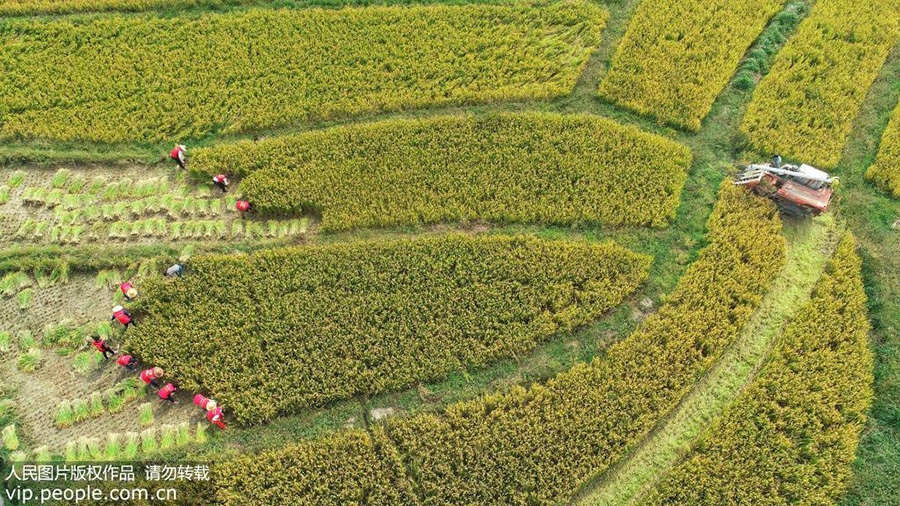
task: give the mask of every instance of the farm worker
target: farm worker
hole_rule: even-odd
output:
[[[170,157],[175,160],[181,169],[185,169],[185,156],[186,148],[184,145],[176,144],[174,149],[170,153]]]
[[[166,269],[164,272],[164,276],[170,277],[175,276],[181,277],[183,273],[184,267],[179,264],[174,264]]]
[[[136,325],[136,322],[132,318],[130,313],[121,306],[119,304],[113,308],[113,315],[111,320],[116,320],[123,324],[127,331],[128,325]]]
[[[215,400],[205,397],[201,394],[196,394],[193,399],[194,404],[206,410],[210,410],[215,408],[217,404]]]
[[[174,395],[176,388],[172,383],[168,383],[157,392],[157,394],[160,398],[160,400],[167,401],[172,403],[176,403]]]
[[[782,158],[779,154],[775,154],[773,158],[773,165],[776,169],[780,169],[782,165]]]
[[[107,353],[110,353],[112,357],[115,355],[115,351],[111,348],[105,340],[101,340],[99,336],[92,336],[92,344],[98,351],[102,353],[105,360],[108,360]]]
[[[247,200],[238,200],[236,203],[236,208],[237,210],[242,212],[242,213],[251,211],[252,209],[252,204]]]
[[[117,361],[118,365],[125,367],[128,370],[133,370],[137,362],[133,356],[125,354],[119,357]]]
[[[152,367],[154,368],[147,369],[141,372],[140,377],[142,381],[146,384],[156,387],[160,386],[157,380],[162,378],[164,375],[164,370],[159,367]]]
[[[126,301],[130,302],[138,296],[138,292],[136,288],[135,289],[131,283],[125,282],[120,285],[120,289],[124,296]]]
[[[224,430],[226,427],[223,422],[223,408],[217,406],[211,409],[208,409],[207,414],[207,419],[212,423],[218,426]]]
[[[223,193],[227,193],[227,186],[230,184],[227,178],[224,174],[218,174],[212,178],[214,184],[221,189]]]

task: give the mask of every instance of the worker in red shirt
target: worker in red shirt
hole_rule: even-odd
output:
[[[160,389],[157,393],[161,401],[167,401],[172,403],[176,402],[174,395],[176,388],[172,383],[168,383]]]
[[[134,370],[137,362],[133,356],[125,354],[125,355],[120,356],[117,360],[118,365],[125,367],[128,370]]]
[[[127,331],[128,325],[136,325],[136,322],[132,318],[130,312],[129,312],[121,306],[118,305],[113,308],[113,315],[111,320],[115,320],[123,324]]]
[[[185,156],[186,148],[184,145],[176,144],[174,149],[170,153],[170,157],[175,160],[181,169],[185,169]]]
[[[230,184],[227,178],[224,174],[217,174],[212,179],[213,183],[221,189],[222,193],[226,193],[228,185]]]
[[[224,413],[222,407],[217,406],[207,410],[207,420],[224,430],[226,427],[223,422]]]
[[[120,285],[120,289],[123,294],[126,301],[130,302],[139,295],[138,291],[131,283],[125,282]]]
[[[236,205],[236,209],[242,213],[242,214],[248,212],[252,211],[253,207],[251,203],[248,200],[242,199],[241,200],[237,200]]]
[[[148,385],[151,385],[155,387],[159,387],[157,380],[162,378],[164,375],[164,370],[159,367],[152,367],[154,368],[147,369],[141,372],[140,377],[143,382]]]
[[[107,341],[103,340],[98,336],[92,336],[92,344],[98,351],[102,353],[105,360],[107,360],[111,357],[107,357],[107,352],[111,356],[115,356],[115,351],[108,345]]]

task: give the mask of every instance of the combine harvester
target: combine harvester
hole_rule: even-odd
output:
[[[771,164],[751,164],[735,177],[734,185],[743,185],[758,195],[772,199],[784,214],[792,216],[818,216],[826,211],[832,195],[830,185],[839,179],[828,176],[828,174],[809,165],[803,164],[799,166],[786,164],[782,166],[780,156],[776,156]]]

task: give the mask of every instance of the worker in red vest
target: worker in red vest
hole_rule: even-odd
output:
[[[224,430],[226,427],[223,422],[223,416],[224,416],[222,407],[217,406],[213,408],[208,410],[206,415],[208,420],[209,421]]]
[[[224,174],[217,174],[212,179],[213,183],[221,189],[222,193],[226,193],[228,185],[230,184],[227,178]]]
[[[137,289],[133,287],[133,285],[127,282],[120,284],[120,289],[123,294],[126,301],[130,302],[139,295]]]
[[[159,387],[157,380],[162,378],[164,375],[164,370],[159,367],[152,367],[154,368],[147,369],[141,372],[140,377],[143,382],[148,385],[151,385],[155,387]]]
[[[170,157],[175,160],[181,169],[185,169],[185,156],[186,148],[184,145],[176,144],[174,149],[170,153]]]
[[[241,212],[244,213],[252,211],[252,204],[247,200],[240,199],[236,203],[236,209]]]
[[[106,357],[109,352],[111,356],[115,356],[115,351],[108,345],[107,341],[103,340],[98,336],[92,336],[92,344],[98,351],[102,353],[105,360],[107,360],[111,357]]]
[[[209,410],[215,408],[217,404],[215,400],[204,396],[201,394],[196,394],[193,399],[193,403],[198,406],[205,410]]]
[[[121,306],[115,306],[113,309],[113,315],[111,319],[118,321],[123,325],[127,331],[128,325],[136,325],[136,322],[132,318],[130,313],[125,309]]]
[[[132,370],[135,368],[137,361],[133,356],[125,354],[119,357],[117,361],[118,365],[125,367],[128,370]]]
[[[168,383],[157,392],[157,394],[160,398],[160,400],[175,403],[174,395],[176,388],[172,383]]]

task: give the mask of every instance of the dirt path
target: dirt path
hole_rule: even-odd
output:
[[[835,227],[831,216],[824,216],[811,221],[786,224],[787,254],[785,267],[776,279],[750,322],[722,357],[693,388],[675,409],[629,454],[577,495],[573,503],[582,506],[621,506],[633,504],[676,464],[686,448],[715,420],[753,378],[765,360],[772,345],[783,328],[793,317],[801,305],[809,298],[835,244]]]

